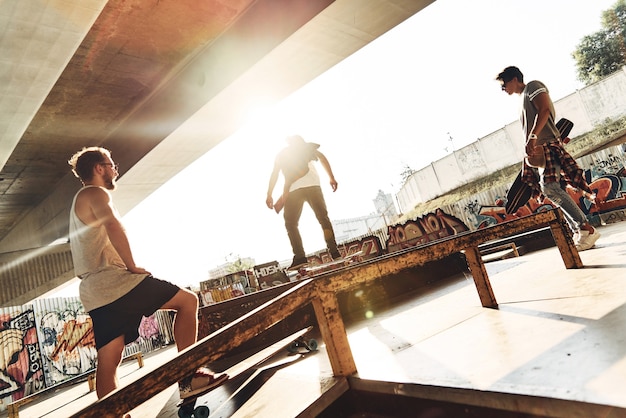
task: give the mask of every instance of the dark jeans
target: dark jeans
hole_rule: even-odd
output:
[[[284,208],[284,215],[285,225],[295,258],[301,258],[305,257],[305,253],[300,233],[298,228],[299,220],[301,216],[304,203],[308,202],[322,228],[327,247],[331,254],[337,254],[338,251],[334,233],[331,222],[328,216],[326,204],[320,186],[314,186],[298,189],[289,193]]]

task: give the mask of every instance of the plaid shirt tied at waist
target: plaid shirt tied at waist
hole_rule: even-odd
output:
[[[565,182],[575,188],[591,193],[592,192],[583,175],[583,170],[579,168],[572,156],[564,149],[561,139],[556,141],[542,145],[546,160],[546,164],[543,175],[544,179],[544,183],[557,182],[557,169],[560,169],[560,181]],[[543,194],[540,185],[540,179],[538,169],[528,166],[524,159],[523,168],[522,181],[530,186],[533,191],[532,195],[535,199]]]

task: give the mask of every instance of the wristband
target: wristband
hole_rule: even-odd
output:
[[[537,139],[537,135],[533,133],[532,133],[528,135],[528,139],[531,140],[535,140]]]

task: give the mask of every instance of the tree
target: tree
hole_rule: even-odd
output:
[[[237,273],[237,272],[249,270],[253,268],[254,264],[251,259],[242,259],[240,255],[235,255],[234,253],[230,253],[226,258],[226,260],[229,264],[226,270],[230,273]]]
[[[626,0],[618,0],[612,8],[602,13],[602,29],[595,33],[585,36],[572,55],[576,62],[578,79],[587,84],[593,83],[618,70],[622,66],[626,64]]]
[[[408,164],[405,164],[405,168],[404,166],[402,173],[401,171],[402,184],[405,184],[406,182],[415,172]]]

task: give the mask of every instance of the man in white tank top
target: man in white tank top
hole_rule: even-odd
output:
[[[96,375],[97,397],[101,398],[118,387],[117,371],[125,345],[139,338],[138,329],[142,316],[148,316],[160,309],[176,311],[174,333],[178,351],[183,350],[196,342],[198,323],[198,299],[195,293],[154,277],[145,269],[136,265],[125,230],[120,217],[114,206],[110,192],[115,190],[118,169],[108,150],[100,147],[89,147],[77,152],[68,162],[83,185],[74,198],[70,213],[70,243],[76,276],[81,279],[79,290],[81,301],[92,319],[98,359]],[[201,368],[179,383],[181,398],[188,397],[218,385],[228,378],[226,374],[216,375],[206,368]]]

